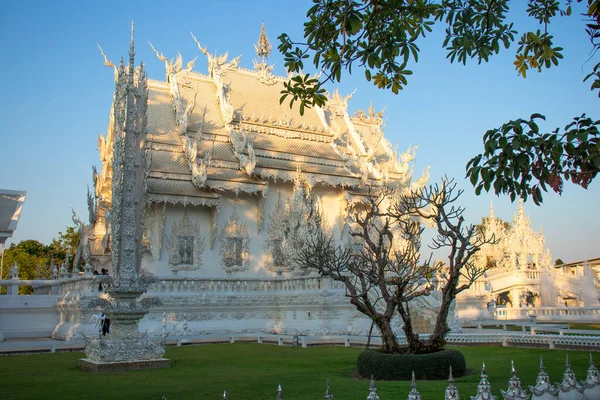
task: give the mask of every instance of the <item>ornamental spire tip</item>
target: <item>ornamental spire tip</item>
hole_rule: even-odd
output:
[[[272,47],[270,42],[266,33],[264,21],[261,26],[261,30],[257,44],[255,46],[256,53],[258,57],[261,57],[261,62],[266,62],[266,60],[269,56],[271,52]]]
[[[134,49],[134,22],[132,19],[131,25],[131,29],[130,48],[129,56],[130,58],[130,66],[131,70],[133,70],[134,64],[134,58],[135,54]]]

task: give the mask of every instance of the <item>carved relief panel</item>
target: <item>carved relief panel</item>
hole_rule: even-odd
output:
[[[289,258],[287,256],[289,245],[289,216],[285,206],[280,195],[279,197],[274,212],[270,215],[270,219],[267,232],[267,239],[265,243],[266,267],[279,275],[283,272],[290,272],[291,268]]]
[[[143,244],[150,249],[153,260],[159,260],[163,241],[164,232],[163,232],[166,215],[166,203],[152,203],[146,208],[143,221],[144,225],[144,229]]]
[[[265,267],[279,275],[284,272],[290,272],[295,275],[305,275],[312,272],[301,268],[293,262],[298,250],[302,248],[308,239],[315,236],[320,232],[329,233],[329,229],[324,217],[320,200],[308,186],[299,170],[294,183],[293,196],[284,203],[280,195],[274,211],[270,216],[265,245]]]
[[[222,228],[220,234],[220,258],[221,266],[226,273],[230,274],[248,269],[248,265],[250,256],[249,245],[250,239],[247,228],[244,224],[239,221],[239,217],[236,210],[234,209],[229,221]]]

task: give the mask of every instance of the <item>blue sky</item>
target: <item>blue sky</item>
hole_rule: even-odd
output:
[[[11,242],[34,238],[46,244],[71,222],[71,206],[82,218],[87,217],[86,185],[91,185],[91,164],[100,164],[96,148],[98,134],[106,132],[113,89],[112,71],[104,66],[96,44],[100,44],[113,62],[127,55],[131,19],[136,22],[136,60],[145,62],[150,78],[164,80],[164,64],[156,59],[147,41],[170,58],[181,52],[185,62],[197,56],[196,70],[206,73],[206,61],[190,37],[190,31],[212,52],[242,55],[241,65],[251,69],[255,43],[263,20],[274,48],[270,59],[279,75],[284,73],[282,57],[275,50],[279,33],[285,32],[300,41],[306,11],[311,1],[224,1],[179,1],[175,7],[163,2],[141,2],[21,1],[4,4],[0,17],[0,70],[2,94],[0,98],[0,188],[27,190],[28,196],[17,231]],[[465,192],[461,198],[468,221],[476,223],[489,212],[489,201],[493,200],[497,216],[511,221],[517,207],[506,198],[485,194],[477,197],[464,177],[466,162],[482,150],[481,138],[486,131],[508,121],[538,112],[547,115],[546,131],[563,126],[583,112],[597,119],[599,100],[582,79],[598,59],[586,63],[590,48],[579,17],[574,12],[572,17],[558,19],[550,25],[550,30],[565,50],[560,66],[541,73],[530,73],[526,80],[517,76],[512,63],[516,45],[485,64],[449,64],[441,47],[443,31],[441,25],[420,45],[422,52],[407,87],[397,95],[379,90],[364,80],[359,68],[353,75],[345,75],[339,87],[342,94],[358,89],[350,103],[351,112],[368,107],[371,100],[378,110],[387,105],[385,136],[402,150],[411,145],[418,145],[415,175],[431,164],[431,180],[439,180],[444,174],[455,178]],[[599,256],[600,216],[598,212],[599,182],[594,182],[588,190],[567,184],[563,195],[547,194],[542,208],[527,202],[526,209],[536,230],[543,228],[552,257],[570,261]],[[525,17],[524,2],[513,2],[513,13],[517,29],[538,28]]]

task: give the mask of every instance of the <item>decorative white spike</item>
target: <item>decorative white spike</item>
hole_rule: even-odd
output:
[[[223,394],[223,400],[228,400],[228,395],[226,389]]]
[[[491,386],[487,379],[486,371],[485,367],[485,363],[482,363],[481,379],[477,387],[477,392],[476,396],[471,396],[471,400],[496,400],[496,396],[491,393]]]
[[[454,386],[454,381],[452,372],[452,368],[450,365],[449,371],[449,375],[448,382],[449,384],[445,392],[444,400],[460,400],[459,392],[455,385]]]
[[[585,388],[583,393],[586,399],[600,399],[600,375],[598,370],[593,360],[591,352],[590,354],[589,361],[590,365],[587,371],[587,375],[586,379],[583,383]]]
[[[275,399],[279,400],[283,400],[282,388],[280,384],[279,383],[277,393],[277,398]]]
[[[527,400],[530,396],[521,388],[521,384],[520,380],[517,375],[513,360],[511,360],[511,377],[509,381],[508,389],[505,391],[501,390],[502,395],[505,400]]]
[[[585,388],[581,383],[577,381],[575,374],[572,370],[571,367],[570,361],[567,353],[566,358],[566,367],[565,371],[563,375],[563,381],[557,385],[559,390],[558,397],[562,399],[580,400],[584,400],[583,392]]]
[[[255,46],[256,53],[258,57],[260,57],[262,62],[265,63],[271,52],[272,47],[266,33],[264,22],[262,22],[261,30],[258,42]]]
[[[367,400],[379,400],[379,397],[376,392],[377,392],[377,387],[376,389],[375,382],[373,374],[371,377],[369,389],[369,394],[367,398]]]
[[[327,379],[327,384],[325,398],[326,400],[330,400],[333,399],[333,396],[331,392],[329,379]]]
[[[532,394],[532,400],[555,399],[558,394],[558,389],[554,385],[550,383],[550,379],[548,375],[545,371],[544,365],[542,356],[540,359],[540,371],[536,379],[536,385],[534,386],[529,385],[529,389]]]
[[[135,54],[134,47],[134,22],[132,19],[131,28],[130,51],[129,52],[129,74],[133,76],[134,64],[134,58]]]
[[[414,370],[412,371],[411,390],[408,395],[408,400],[422,400],[422,398],[420,394],[417,390],[417,388]]]

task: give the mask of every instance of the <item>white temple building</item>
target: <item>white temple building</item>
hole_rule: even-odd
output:
[[[382,113],[360,111],[349,116],[347,104],[351,96],[342,97],[336,91],[324,108],[307,109],[302,117],[297,108],[278,104],[283,82],[289,78],[274,76],[267,62],[271,47],[263,28],[256,50],[259,56],[252,71],[239,66],[240,57],[228,61],[226,56],[214,56],[198,45],[208,60],[208,75],[193,71],[193,61],[184,66],[180,55],[173,63],[156,51],[166,67],[166,82],[148,80],[147,111],[140,115],[147,127],[146,144],[146,182],[147,188],[145,234],[147,251],[144,267],[159,276],[204,277],[220,278],[294,276],[299,274],[287,258],[286,247],[292,245],[297,226],[306,222],[302,203],[317,201],[331,227],[341,238],[346,234],[348,208],[361,199],[360,188],[367,184],[379,186],[385,183],[402,189],[426,184],[428,177],[427,173],[413,183],[411,162],[415,149],[409,149],[399,157],[382,133]],[[106,220],[112,178],[110,164],[114,114],[120,110],[112,110],[108,135],[98,138],[102,169],[94,178],[97,210],[91,248],[94,261],[103,263],[110,254],[106,237],[109,231]]]
[[[309,108],[301,116],[298,108],[279,103],[283,83],[290,78],[273,75],[268,60],[271,48],[263,26],[256,50],[253,70],[240,67],[240,58],[213,55],[194,38],[208,62],[208,74],[196,73],[193,60],[185,65],[180,55],[172,62],[155,49],[158,59],[166,64],[165,82],[147,79],[147,103],[135,110],[121,110],[114,101],[107,134],[97,140],[103,167],[94,176],[95,193],[89,196],[91,225],[84,229],[92,266],[99,271],[111,265],[109,210],[113,177],[111,167],[114,133],[126,112],[135,112],[139,123],[146,127],[145,180],[146,185],[143,268],[159,277],[160,281],[147,295],[162,298],[164,308],[154,309],[142,322],[141,328],[152,332],[185,326],[189,332],[284,332],[297,334],[366,333],[371,325],[348,301],[340,284],[297,268],[292,260],[294,249],[301,245],[304,233],[316,228],[311,209],[318,209],[324,224],[341,243],[347,241],[351,209],[365,200],[365,187],[387,185],[400,191],[426,185],[428,178],[428,169],[414,181],[412,162],[416,147],[398,154],[383,134],[383,113],[370,109],[349,115],[348,102],[352,96],[331,95],[325,107]],[[61,308],[61,324],[54,332],[55,337],[69,338],[77,335],[86,299],[79,298]],[[107,66],[119,69],[105,58]],[[425,331],[428,323],[424,318],[421,322]]]
[[[51,280],[20,281],[15,270],[3,284],[12,295],[0,302],[0,331],[5,337],[48,336],[69,341],[98,333],[89,321],[104,293],[93,282],[92,270],[111,270],[112,263],[110,213],[113,182],[124,182],[112,170],[125,120],[135,122],[135,130],[144,132],[137,168],[144,166],[144,197],[137,200],[144,208],[142,268],[158,277],[145,296],[161,299],[140,322],[140,330],[151,336],[171,335],[175,337],[210,334],[368,335],[372,322],[354,308],[346,297],[344,285],[297,267],[292,258],[308,233],[325,228],[340,244],[348,242],[353,210],[366,201],[366,188],[386,185],[401,192],[422,187],[428,182],[428,170],[413,179],[414,147],[399,155],[383,134],[383,112],[360,110],[351,116],[347,108],[351,97],[334,92],[325,106],[306,109],[303,116],[296,105],[279,104],[283,83],[289,78],[274,75],[268,61],[271,47],[263,27],[256,49],[253,70],[240,67],[240,58],[213,55],[195,41],[209,63],[207,75],[194,71],[194,59],[185,65],[180,54],[171,62],[156,49],[155,53],[166,69],[165,81],[146,79],[143,67],[133,70],[134,84],[118,80],[126,73],[115,74],[115,93],[107,133],[97,139],[102,167],[94,172],[94,192],[88,194],[89,226],[73,216],[81,236],[79,253],[86,263],[85,275],[69,277],[68,268],[51,265]],[[533,231],[521,203],[511,226],[496,218],[492,209],[480,228],[499,239],[498,244],[483,248],[476,261],[493,268],[456,298],[456,310],[461,319],[520,318],[536,312],[554,312],[559,307],[597,305],[598,294],[591,278],[591,288],[581,284],[569,269],[554,269],[542,233]],[[437,292],[411,302],[412,323],[418,333],[429,333],[439,310]],[[125,108],[119,96],[126,84],[135,97],[135,107]],[[17,295],[19,285],[33,286],[36,300],[26,302]],[[460,321],[453,309],[447,322],[454,333],[461,330]],[[549,313],[547,320],[560,320],[574,315]],[[105,57],[105,65],[123,73],[125,66],[116,66]],[[401,322],[398,318],[393,329],[401,334]],[[597,315],[598,308],[582,316]]]

